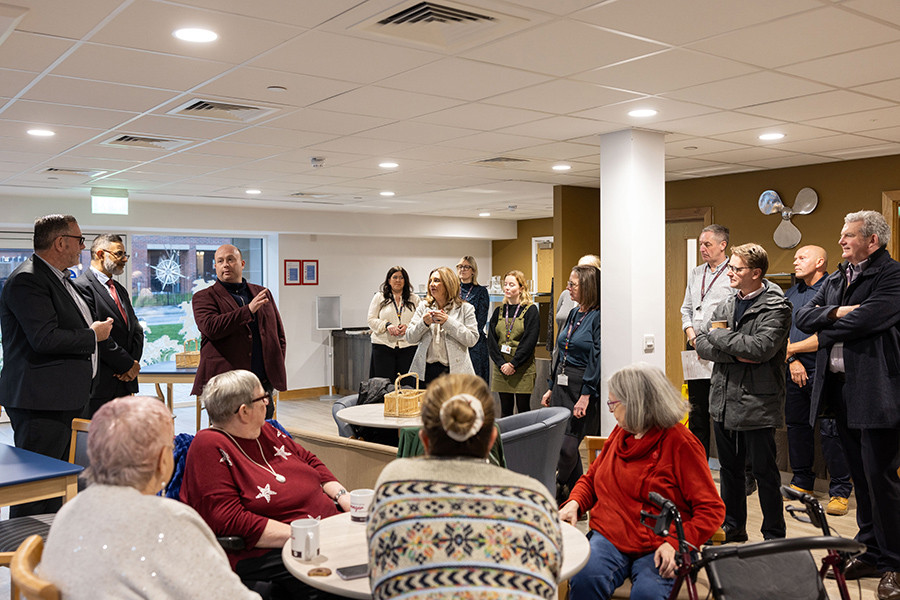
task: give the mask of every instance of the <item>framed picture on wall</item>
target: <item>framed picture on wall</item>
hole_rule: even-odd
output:
[[[302,260],[302,276],[301,285],[318,285],[318,260]]]
[[[290,260],[286,259],[284,262],[284,285],[302,285],[301,278],[301,260]]]

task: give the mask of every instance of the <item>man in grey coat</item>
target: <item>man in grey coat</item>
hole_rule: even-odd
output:
[[[818,334],[818,349],[812,399],[819,415],[835,417],[840,438],[846,452],[855,489],[859,531],[855,539],[867,545],[867,552],[849,563],[845,570],[846,578],[881,577],[876,595],[883,600],[900,598],[900,405],[900,264],[891,258],[886,249],[890,236],[890,227],[879,212],[861,211],[846,215],[840,239],[844,262],[826,279],[817,293],[797,314],[797,324],[801,331]]]
[[[715,363],[711,379],[710,408],[721,466],[720,477],[720,492],[726,507],[724,529],[727,542],[746,541],[747,508],[745,491],[744,466],[747,461],[758,484],[760,505],[763,515],[761,531],[765,539],[785,538],[785,526],[780,488],[780,475],[776,462],[775,429],[784,423],[785,383],[784,364],[792,310],[780,287],[764,279],[768,266],[767,252],[758,244],[745,244],[733,248],[728,267],[731,287],[738,293],[721,303],[711,316],[712,328],[698,334],[695,344],[699,356]]]

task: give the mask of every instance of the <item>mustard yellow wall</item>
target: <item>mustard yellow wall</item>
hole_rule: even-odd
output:
[[[531,255],[532,237],[548,237],[553,235],[553,219],[549,218],[521,220],[517,222],[517,235],[516,239],[500,240],[492,241],[492,267],[494,275],[501,275],[511,270],[517,269],[527,274],[531,273],[532,260]]]
[[[600,255],[600,189],[569,186],[554,186],[554,215],[553,224],[554,246],[554,272],[557,294],[563,289],[559,286],[567,281],[571,268],[576,265],[579,258],[587,254]]]
[[[762,214],[758,208],[758,198],[763,191],[770,189],[777,191],[786,205],[792,206],[798,191],[804,187],[812,187],[819,195],[819,203],[813,214],[793,216],[792,222],[800,229],[802,236],[799,246],[813,244],[823,246],[829,252],[829,271],[839,262],[840,252],[837,242],[845,214],[859,210],[882,210],[882,192],[900,189],[900,155],[816,165],[672,182],[666,184],[666,209],[708,206],[713,207],[713,220],[730,228],[732,245],[755,241],[764,246],[769,254],[770,273],[791,272],[795,249],[781,249],[776,246],[772,236],[780,221],[780,216]]]

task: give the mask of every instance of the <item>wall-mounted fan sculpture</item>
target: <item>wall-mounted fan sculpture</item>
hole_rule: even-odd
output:
[[[801,239],[801,232],[791,221],[792,216],[809,214],[816,208],[818,201],[817,193],[812,188],[806,187],[799,191],[796,197],[793,208],[785,206],[778,193],[772,190],[767,190],[762,193],[759,199],[759,207],[762,213],[767,215],[779,212],[782,220],[774,232],[773,239],[777,246],[788,249],[796,247]]]

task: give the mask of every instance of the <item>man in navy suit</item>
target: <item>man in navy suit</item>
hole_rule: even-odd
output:
[[[113,322],[112,332],[106,342],[99,344],[99,362],[97,375],[94,379],[89,405],[84,417],[90,419],[103,404],[113,399],[138,393],[138,376],[144,340],[143,330],[134,312],[126,289],[112,278],[123,273],[129,258],[120,235],[106,234],[96,237],[91,247],[91,266],[74,281],[75,286],[86,300],[95,319],[111,318]]]
[[[268,289],[248,282],[242,276],[245,263],[238,248],[229,244],[219,246],[215,254],[216,284],[193,294],[192,303],[195,320],[201,335],[200,361],[191,394],[199,396],[208,380],[217,374],[236,369],[250,370],[259,378],[266,392],[271,393],[275,390],[284,391],[286,387],[285,355],[286,341],[282,320]],[[266,418],[271,418],[274,410],[274,401],[267,405]]]
[[[87,304],[71,283],[68,268],[79,263],[84,240],[76,219],[70,215],[50,215],[36,219],[34,227],[34,254],[10,275],[0,294],[0,323],[4,360],[0,378],[0,404],[5,407],[10,418],[16,447],[67,461],[72,419],[81,415],[90,398],[91,382],[97,368],[97,345],[108,338],[113,320],[93,321]],[[61,506],[61,498],[11,506],[10,517],[53,512]]]

